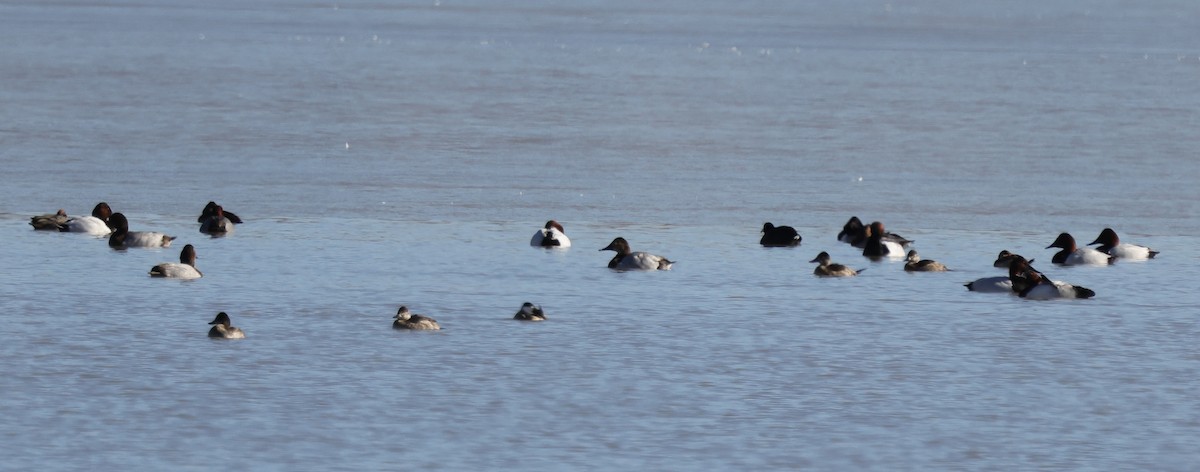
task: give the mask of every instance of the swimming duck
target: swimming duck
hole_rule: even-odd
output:
[[[61,231],[62,227],[66,224],[69,219],[65,210],[60,209],[54,214],[47,214],[31,217],[30,225],[36,230],[57,231]]]
[[[202,277],[202,273],[195,267],[196,253],[193,245],[187,243],[181,251],[179,263],[161,263],[150,269],[149,275],[153,277],[175,278],[182,279],[194,279]]]
[[[997,268],[1010,268],[1011,262],[1014,258],[1024,258],[1007,250],[1002,250],[999,254],[993,265]],[[1029,260],[1028,262],[1032,263],[1034,260]]]
[[[111,221],[112,210],[106,202],[100,202],[94,208],[90,216],[78,217],[71,218],[62,226],[60,226],[60,230],[64,232],[75,232],[86,233],[95,236],[104,236],[108,235],[114,231],[115,227]]]
[[[212,327],[208,333],[208,337],[212,338],[233,339],[241,339],[245,338],[244,332],[239,328],[231,326],[231,321],[229,316],[224,312],[219,312],[213,321],[209,323]]]
[[[219,205],[212,201],[210,201],[202,211],[201,215],[197,219],[197,223],[203,223],[214,214]],[[222,209],[223,216],[235,224],[240,224],[244,222],[234,213]]]
[[[565,248],[571,246],[571,241],[565,234],[564,230],[561,224],[554,220],[548,220],[544,227],[537,230],[531,239],[531,246],[544,247],[554,247]]]
[[[903,244],[883,237],[887,234],[882,223],[877,220],[866,228],[866,240],[863,246],[863,255],[875,259],[883,257],[903,257],[904,253]]]
[[[674,262],[663,257],[644,252],[631,252],[629,245],[625,239],[621,237],[617,237],[607,246],[599,251],[612,250],[618,253],[608,262],[608,268],[620,270],[670,270]]]
[[[393,328],[397,329],[420,330],[440,330],[440,326],[437,321],[429,317],[423,315],[411,313],[406,306],[400,306],[394,318]]]
[[[1088,245],[1100,244],[1102,245],[1096,248],[1100,252],[1119,258],[1135,260],[1154,258],[1159,252],[1143,246],[1126,243],[1121,243],[1119,238],[1115,231],[1110,228],[1105,228],[1095,240]]]
[[[783,226],[775,227],[771,222],[765,222],[760,233],[764,234],[760,240],[761,245],[767,247],[780,247],[795,246],[800,244],[802,238],[793,227],[787,226]]]
[[[109,239],[109,245],[114,248],[121,249],[129,247],[169,247],[171,243],[176,237],[167,235],[159,232],[148,232],[144,231],[132,232],[128,230],[128,222],[125,216],[121,213],[113,213],[110,219],[110,224],[114,225],[114,230]]]
[[[202,233],[218,236],[226,234],[233,231],[236,223],[223,209],[220,205],[213,205],[211,212],[207,206],[205,210],[208,214],[206,217],[202,215],[201,220],[201,225],[199,231]]]
[[[866,269],[855,270],[841,264],[831,263],[831,258],[829,254],[823,251],[815,258],[809,262],[820,264],[814,270],[814,275],[825,277],[843,277],[854,276]]]
[[[1046,300],[1062,298],[1077,299],[1084,299],[1093,297],[1095,292],[1087,288],[1060,281],[1053,281],[1036,271],[1028,272],[1029,280],[1033,283],[1019,292],[1020,297],[1033,300]]]
[[[1052,244],[1046,247],[1046,249],[1055,248],[1062,248],[1052,257],[1052,262],[1056,264],[1069,265],[1105,265],[1113,263],[1113,256],[1088,247],[1081,248],[1077,248],[1074,238],[1069,234],[1065,232],[1060,234]]]
[[[869,235],[869,226],[864,226],[862,222],[856,216],[852,216],[844,226],[842,231],[838,235],[838,240],[850,244],[854,247],[863,248],[867,242]],[[903,248],[911,245],[913,241],[907,239],[899,235],[884,231],[880,239],[885,242],[891,242],[901,245],[901,253]]]
[[[535,306],[529,302],[525,302],[520,309],[514,316],[514,320],[533,321],[543,321],[547,319],[541,307],[539,306]]]
[[[932,260],[922,260],[916,250],[910,250],[907,254],[906,259],[907,261],[904,267],[904,271],[948,271],[949,269],[942,263]]]

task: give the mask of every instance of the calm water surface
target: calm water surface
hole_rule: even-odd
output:
[[[1200,466],[1197,294],[1199,239],[1200,7],[1190,2],[1015,2],[989,7],[938,1],[805,4],[690,2],[437,2],[0,3],[0,236],[0,310],[6,342],[0,345],[0,441],[12,470],[413,470],[1193,470]],[[30,231],[28,217],[62,208],[83,215],[100,200],[129,216],[132,227],[180,236],[172,249],[112,251],[100,238]],[[1096,290],[1093,300],[1041,302],[965,291],[964,282],[1001,273],[990,264],[1001,248],[1023,253],[1049,274]],[[849,215],[883,222],[954,272],[908,275],[898,261],[871,262],[834,238]],[[1163,252],[1159,259],[1093,268],[1055,268],[1045,247],[1063,230],[1088,243],[1105,227]],[[615,236],[679,262],[666,273],[612,273],[602,248]],[[186,282],[149,279],[151,265],[174,260],[184,243],[195,244],[204,278]],[[248,220],[227,238],[198,234],[195,215],[212,199]],[[527,247],[529,235],[551,217],[563,222],[576,246],[548,252]],[[798,249],[762,249],[756,233],[764,221],[795,226],[805,239]],[[400,303],[441,321],[440,333],[396,332],[388,325]],[[817,280],[808,261],[823,249],[864,274],[848,280]],[[203,336],[217,311],[228,311],[249,339],[222,343]],[[551,320],[531,325],[509,319],[524,300],[542,304]]]

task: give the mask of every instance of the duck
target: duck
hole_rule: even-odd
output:
[[[245,333],[239,328],[231,326],[231,320],[227,313],[223,312],[219,312],[213,321],[209,323],[212,327],[208,333],[208,337],[212,338],[229,339],[245,339]]]
[[[869,238],[869,226],[864,226],[860,219],[856,216],[852,216],[843,227],[843,229],[838,235],[838,240],[850,244],[854,247],[863,248]],[[887,242],[892,242],[900,245],[902,249],[911,245],[913,241],[896,234],[884,231],[880,240]]]
[[[155,277],[185,279],[194,279],[203,277],[201,272],[195,267],[196,253],[192,244],[187,244],[183,248],[180,254],[179,263],[161,263],[151,268],[149,272],[150,276]]]
[[[863,255],[875,259],[883,257],[903,257],[904,253],[904,245],[899,242],[885,238],[886,232],[882,223],[877,220],[867,227],[866,232],[867,237],[863,247]]]
[[[802,238],[794,228],[789,226],[781,226],[777,227],[769,222],[765,222],[760,233],[764,234],[760,240],[761,245],[767,247],[786,247],[800,245]]]
[[[215,213],[216,209],[221,206],[211,200],[207,204],[200,215],[197,219],[197,223],[203,223]],[[244,222],[235,214],[222,208],[223,216],[235,224],[240,224]]]
[[[1112,256],[1116,258],[1135,260],[1141,260],[1154,258],[1159,252],[1143,246],[1121,242],[1116,232],[1110,228],[1105,228],[1095,240],[1087,245],[1102,244],[1095,249],[1101,252]]]
[[[946,271],[950,270],[943,264],[933,260],[922,260],[916,250],[909,250],[906,256],[907,261],[903,270],[912,272],[917,271],[931,271],[931,272]]]
[[[61,231],[62,227],[66,224],[69,218],[65,210],[59,209],[55,214],[47,214],[31,217],[30,225],[36,230],[53,231]]]
[[[110,224],[114,225],[114,230],[109,239],[109,246],[113,248],[122,249],[129,247],[160,247],[164,248],[169,247],[171,243],[176,237],[167,235],[160,232],[152,232],[144,231],[132,232],[128,230],[128,219],[121,213],[113,213],[110,219]]]
[[[1009,269],[1009,275],[1005,276],[985,277],[963,284],[970,291],[985,293],[1004,293],[1017,294],[1013,282],[1014,277],[1019,280],[1018,284],[1024,287],[1027,283],[1019,282],[1026,277],[1024,272],[1033,270],[1029,264],[1033,262],[1017,254],[1003,250],[993,266]],[[1001,259],[1005,260],[1004,265],[1000,265]]]
[[[866,269],[855,270],[841,264],[831,263],[831,256],[826,252],[822,251],[817,257],[809,262],[820,264],[814,270],[814,275],[825,277],[848,277],[856,275]]]
[[[607,246],[599,251],[612,250],[618,253],[608,262],[608,268],[620,270],[670,270],[674,262],[664,257],[644,252],[631,252],[628,242],[622,237],[617,237]]]
[[[1114,258],[1110,255],[1089,247],[1077,248],[1075,240],[1069,233],[1063,232],[1056,239],[1052,244],[1046,247],[1046,249],[1055,248],[1062,248],[1052,258],[1052,263],[1063,265],[1107,265],[1112,263]]]
[[[997,268],[1006,268],[1010,267],[1011,261],[1015,258],[1024,258],[1017,254],[1011,252],[1007,250],[1001,250],[996,260],[994,261],[993,266]],[[1032,263],[1033,259],[1028,261]]]
[[[114,232],[115,228],[111,220],[113,213],[110,206],[105,202],[100,202],[94,208],[90,216],[76,217],[68,219],[64,226],[60,226],[60,231],[84,233],[95,236],[107,236]]]
[[[236,222],[223,209],[220,205],[213,205],[212,209],[205,218],[202,214],[201,221],[201,225],[199,231],[202,233],[218,236],[228,234],[234,230],[234,226],[240,219]],[[208,207],[206,207],[206,212],[208,211]]]
[[[429,317],[423,315],[411,313],[407,307],[402,305],[399,308],[394,318],[393,329],[423,330],[440,330],[440,326],[437,321]]]
[[[1053,281],[1036,271],[1028,272],[1029,279],[1032,283],[1019,292],[1019,297],[1032,300],[1046,300],[1063,298],[1074,299],[1087,299],[1095,296],[1095,292],[1091,289],[1061,281]]]
[[[547,319],[541,307],[533,305],[531,302],[525,302],[520,309],[514,316],[514,320],[531,321],[543,321]]]
[[[531,239],[531,246],[550,248],[565,248],[571,246],[571,241],[565,234],[563,226],[554,220],[549,220],[543,227],[537,230]]]

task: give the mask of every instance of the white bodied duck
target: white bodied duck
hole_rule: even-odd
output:
[[[104,236],[108,235],[114,231],[115,227],[111,221],[111,217],[113,213],[109,205],[105,202],[100,202],[94,208],[90,216],[76,217],[68,219],[64,226],[59,227],[62,232],[69,232],[84,233],[95,236]]]
[[[1056,264],[1067,265],[1107,265],[1113,263],[1113,256],[1088,247],[1077,248],[1075,239],[1069,234],[1065,232],[1060,234],[1052,244],[1046,247],[1046,249],[1055,248],[1062,248],[1052,257],[1052,262]]]
[[[229,339],[241,339],[245,338],[244,332],[239,328],[231,326],[231,321],[229,316],[224,312],[219,312],[213,321],[209,323],[212,327],[208,333],[208,337],[212,338]]]
[[[1134,260],[1138,260],[1154,258],[1159,252],[1143,246],[1121,242],[1116,232],[1110,228],[1105,228],[1095,240],[1088,245],[1101,244],[1095,249],[1101,252],[1108,254],[1116,258],[1120,258]]]
[[[562,225],[554,220],[549,220],[543,227],[537,230],[531,239],[531,246],[551,248],[557,247],[562,248],[571,247],[571,240],[566,236]]]
[[[825,277],[845,277],[854,276],[866,269],[855,270],[841,264],[831,263],[831,256],[826,252],[822,251],[817,257],[809,262],[820,264],[814,270],[814,275]]]
[[[109,238],[109,246],[114,248],[121,249],[132,247],[160,247],[164,248],[169,247],[171,243],[176,237],[159,232],[140,231],[134,232],[128,230],[128,221],[122,213],[113,213],[110,218],[110,222],[115,229]]]
[[[151,268],[149,272],[150,276],[155,277],[185,279],[192,279],[201,278],[202,274],[195,266],[195,262],[197,257],[193,245],[187,243],[181,251],[179,263],[161,263]]]
[[[611,250],[617,253],[608,263],[608,268],[620,270],[670,270],[674,262],[663,257],[645,252],[632,252],[628,243],[623,237],[617,237],[607,246],[599,251]]]
[[[397,329],[420,330],[440,330],[440,326],[436,320],[426,316],[412,313],[406,306],[400,306],[394,318],[393,328]]]
[[[514,316],[514,320],[531,321],[544,321],[547,319],[544,312],[540,306],[536,306],[529,302],[525,302],[519,310]]]
[[[900,258],[905,257],[904,246],[902,243],[886,238],[887,233],[882,222],[876,221],[866,228],[866,240],[863,246],[863,255],[870,258],[875,259],[886,257]]]

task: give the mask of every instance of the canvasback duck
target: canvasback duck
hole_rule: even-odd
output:
[[[409,309],[405,306],[400,306],[394,318],[393,329],[423,330],[440,330],[440,326],[437,321],[429,317],[423,315],[411,313]]]
[[[566,236],[562,225],[554,220],[548,220],[544,227],[537,230],[531,239],[531,246],[550,248],[565,248],[571,246],[571,240]]]
[[[1147,259],[1154,258],[1159,252],[1144,246],[1120,242],[1119,238],[1115,231],[1110,228],[1105,228],[1095,240],[1088,245],[1102,244],[1096,248],[1100,252],[1108,254],[1116,258],[1121,258],[1135,260]]]
[[[107,202],[100,202],[94,208],[90,216],[78,217],[71,218],[59,229],[64,232],[75,232],[84,233],[95,236],[105,236],[110,234],[116,229],[111,220],[113,213]]]
[[[212,327],[208,333],[208,337],[212,338],[229,339],[241,339],[245,338],[244,332],[239,328],[231,326],[231,321],[229,316],[224,312],[219,312],[213,321],[209,323]]]
[[[617,237],[607,246],[599,251],[612,250],[618,253],[608,262],[608,268],[620,270],[670,270],[674,262],[669,260],[664,257],[644,252],[631,252],[629,245],[625,239],[621,237]]]
[[[842,231],[838,235],[838,240],[850,244],[854,247],[860,248],[864,248],[869,238],[870,230],[870,226],[864,226],[862,222],[856,216],[852,216],[844,226]],[[884,231],[881,237],[881,241],[895,243],[900,245],[902,249],[911,245],[913,241],[896,234]]]
[[[1056,239],[1052,244],[1046,247],[1046,249],[1055,248],[1062,248],[1052,257],[1052,262],[1056,264],[1067,265],[1105,265],[1113,263],[1113,256],[1088,247],[1077,248],[1075,240],[1069,233],[1063,232]]]
[[[223,209],[220,205],[214,205],[207,217],[202,216],[202,220],[199,232],[215,236],[225,235],[233,231],[236,223]]]
[[[767,221],[763,226],[761,232],[763,236],[760,240],[761,245],[767,247],[782,247],[795,246],[801,243],[802,238],[793,227],[787,226],[781,226],[777,227]]]
[[[128,230],[128,221],[122,213],[113,213],[110,219],[110,223],[114,225],[114,230],[109,239],[109,244],[112,248],[122,249],[129,247],[160,247],[164,248],[169,247],[171,243],[176,237],[167,235],[160,232],[139,231],[135,232]]]
[[[1017,284],[1022,287],[1029,285],[1027,272],[1035,270],[1030,266],[1031,260],[1027,260],[1021,256],[1007,251],[1002,251],[994,266],[999,267],[1000,259],[1004,259],[1005,263],[1003,267],[1009,269],[1009,276],[986,277],[978,279],[963,285],[970,291],[986,293],[1006,293],[1017,294],[1018,290],[1014,290],[1014,279],[1017,280]]]
[[[894,257],[899,258],[905,256],[903,244],[895,241],[886,239],[884,236],[887,234],[883,224],[879,221],[875,221],[868,226],[866,230],[866,240],[863,246],[863,255],[875,259],[883,257]]]
[[[514,316],[514,320],[531,321],[543,321],[547,319],[541,307],[540,306],[536,306],[529,302],[525,302],[520,309]]]
[[[66,225],[69,218],[65,210],[59,209],[55,214],[47,214],[31,217],[30,225],[36,230],[53,231],[61,231],[64,225]]]
[[[197,257],[193,245],[187,243],[181,251],[179,263],[160,263],[149,270],[149,276],[156,277],[186,279],[192,279],[201,278],[202,274],[195,266],[195,262]]]
[[[912,272],[917,271],[948,271],[949,269],[942,263],[932,260],[922,260],[916,250],[909,250],[906,256],[906,263],[903,270]]]
[[[205,207],[200,215],[197,219],[197,223],[203,223],[210,217],[215,214],[216,209],[220,207],[217,203],[210,201]],[[224,217],[235,224],[240,224],[244,222],[235,214],[221,208]]]
[[[854,276],[866,269],[855,270],[841,264],[832,263],[830,255],[826,252],[822,251],[817,257],[809,262],[820,264],[814,270],[814,275],[825,277],[845,277]]]
[[[1032,283],[1019,292],[1020,297],[1033,300],[1046,300],[1063,298],[1074,299],[1084,299],[1093,297],[1095,292],[1087,288],[1060,281],[1053,281],[1036,271],[1032,271],[1027,274]]]

